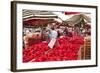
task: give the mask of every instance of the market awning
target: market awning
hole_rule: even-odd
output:
[[[77,14],[75,15],[70,18],[66,20],[67,23],[71,25],[74,25],[80,23],[83,19],[86,23],[90,23],[91,22],[91,18],[85,14]]]
[[[51,19],[58,18],[58,16],[53,13],[49,11],[45,11],[33,10],[25,10],[24,8],[23,13],[23,19],[24,21],[32,19]]]

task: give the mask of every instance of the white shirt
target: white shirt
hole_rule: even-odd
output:
[[[48,45],[50,48],[53,48],[56,42],[56,37],[57,39],[58,34],[56,30],[51,30],[49,36],[50,34],[50,39],[51,39]]]
[[[55,38],[56,39],[58,35],[57,31],[53,30],[49,31],[51,32],[50,37],[51,38]]]

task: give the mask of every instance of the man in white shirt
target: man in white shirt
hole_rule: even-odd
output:
[[[50,41],[48,45],[50,48],[53,48],[56,42],[58,35],[57,31],[53,29],[55,28],[53,26],[50,30],[50,35],[49,33],[50,39]]]

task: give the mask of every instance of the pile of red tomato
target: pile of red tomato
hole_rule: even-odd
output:
[[[43,42],[36,44],[33,45],[28,48],[23,50],[23,62],[29,62],[30,61],[35,62],[39,62],[54,61],[60,61],[73,60],[77,60],[78,58],[78,52],[82,44],[83,46],[84,42],[84,38],[79,36],[67,37],[68,36],[60,38],[59,39],[58,37],[57,42],[60,44],[58,45],[53,48],[52,49],[48,48],[48,43],[44,42]],[[48,51],[49,50],[51,51]]]

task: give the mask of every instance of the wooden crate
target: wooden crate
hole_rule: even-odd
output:
[[[79,60],[90,59],[91,59],[91,38],[89,37],[85,37],[84,41],[84,45],[80,47],[80,49],[78,53],[79,56],[78,57]]]

